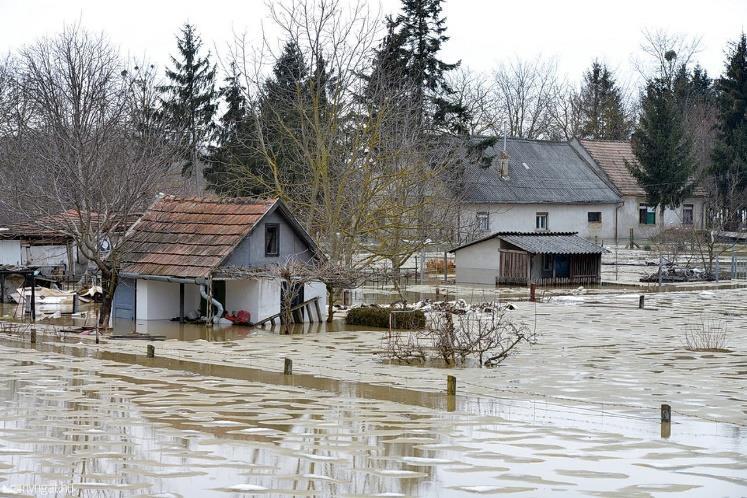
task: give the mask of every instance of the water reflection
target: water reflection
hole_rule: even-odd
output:
[[[54,496],[232,496],[244,495],[291,496],[465,496],[511,492],[518,496],[573,495],[622,496],[672,495],[685,496],[742,495],[747,491],[745,454],[724,449],[715,451],[670,441],[632,437],[608,430],[592,431],[511,420],[484,408],[474,415],[363,397],[343,390],[339,393],[190,373],[112,361],[0,346],[0,477],[2,490],[56,489]]]

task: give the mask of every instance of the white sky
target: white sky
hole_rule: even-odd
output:
[[[448,63],[461,58],[464,65],[478,71],[489,71],[501,61],[516,57],[532,57],[538,54],[557,57],[560,73],[576,81],[595,57],[601,59],[618,72],[618,79],[624,83],[634,77],[633,61],[640,58],[641,31],[645,28],[702,36],[701,50],[696,59],[714,76],[721,74],[726,43],[735,39],[744,28],[747,17],[747,0],[628,0],[624,1],[588,0],[446,0],[444,10],[451,39],[445,47],[444,58]],[[233,31],[255,33],[268,12],[264,0],[114,0],[0,0],[0,55],[33,41],[39,36],[59,31],[64,23],[80,20],[90,30],[104,30],[124,54],[146,58],[162,66],[176,49],[174,35],[186,19],[195,24],[207,45],[222,52]],[[400,0],[371,0],[372,10],[396,14]]]

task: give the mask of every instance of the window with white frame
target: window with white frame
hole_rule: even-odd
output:
[[[477,226],[477,230],[486,232],[489,231],[489,212],[483,212],[477,212],[476,218]]]
[[[537,212],[536,215],[536,229],[539,230],[547,230],[548,228],[548,213],[546,212]]]

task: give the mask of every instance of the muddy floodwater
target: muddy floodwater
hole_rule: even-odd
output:
[[[292,336],[247,329],[243,333],[213,331],[205,338],[199,327],[182,329],[183,338],[156,342],[156,359],[145,358],[146,342],[103,341],[99,346],[77,337],[40,336],[34,346],[22,337],[0,337],[0,496],[168,497],[315,496],[466,496],[747,497],[747,289],[666,293],[647,296],[646,309],[637,310],[637,295],[620,294],[560,297],[545,304],[519,303],[512,313],[517,320],[536,322],[541,338],[536,346],[525,348],[496,369],[448,369],[388,364],[377,355],[385,332],[331,327]],[[729,331],[726,353],[693,353],[683,348],[682,330],[695,320],[705,316],[726,321]],[[450,399],[443,394],[446,373],[457,376],[459,396]],[[659,404],[672,404],[672,424],[661,426]],[[293,358],[294,376],[282,375],[283,358]]]

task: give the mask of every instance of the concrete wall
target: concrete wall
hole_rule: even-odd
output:
[[[179,315],[180,304],[179,299],[179,284],[138,279],[136,289],[136,320],[151,320],[170,319]],[[185,313],[190,309],[185,307]]]
[[[319,305],[322,316],[322,320],[326,319],[328,314],[327,303],[327,292],[325,284],[321,282],[306,283],[304,289],[304,298],[306,301],[315,297],[319,297]],[[304,314],[304,320],[308,322],[308,317]],[[316,321],[316,314],[314,314],[314,321]]]
[[[618,234],[620,240],[629,241],[630,228],[633,228],[635,240],[647,240],[656,235],[663,229],[682,226],[683,206],[673,209],[665,209],[663,227],[661,221],[661,214],[657,208],[655,225],[645,225],[639,224],[639,205],[647,203],[645,197],[625,196],[623,206],[619,209]],[[694,205],[693,214],[693,225],[685,225],[702,229],[705,200],[701,198],[689,198],[682,203]]]
[[[489,212],[489,229],[485,234],[501,231],[524,231],[533,232],[536,228],[536,212],[548,212],[548,231],[569,231],[578,232],[579,236],[592,240],[608,243],[614,240],[615,222],[615,204],[515,204],[511,205],[493,204],[470,204],[464,206],[461,211],[461,227],[475,227],[477,212]],[[589,223],[588,218],[588,212],[601,212],[601,223]],[[470,233],[468,228],[465,233]]]
[[[299,238],[283,217],[276,211],[266,216],[259,225],[255,227],[252,233],[242,241],[236,249],[227,259],[223,266],[263,266],[267,264],[280,263],[284,261],[290,256],[294,255],[302,261],[308,261],[312,256],[306,242]],[[279,257],[265,257],[265,224],[279,224]]]
[[[0,264],[5,265],[22,265],[22,255],[21,244],[19,240],[0,240]]]
[[[242,310],[250,311],[251,316],[251,321],[255,322],[276,314],[280,312],[280,281],[273,279],[264,279],[226,281],[226,301],[225,306],[226,310],[232,312]]]
[[[484,284],[495,285],[499,273],[500,258],[499,251],[500,241],[496,238],[464,248],[455,252],[456,278],[456,283]]]

